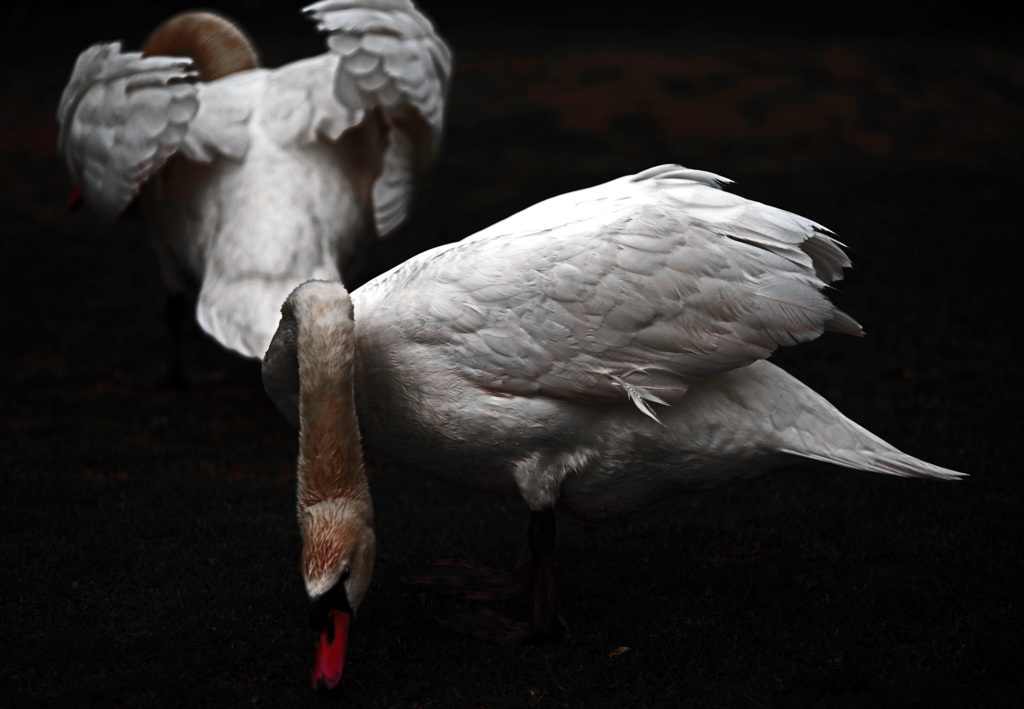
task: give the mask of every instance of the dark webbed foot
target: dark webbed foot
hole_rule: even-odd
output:
[[[450,595],[469,600],[499,600],[512,597],[523,591],[531,581],[531,569],[519,567],[512,573],[463,560],[455,559],[442,559],[430,562],[413,574],[402,577],[401,582],[435,592]]]
[[[554,510],[532,512],[528,534],[529,544],[513,572],[505,572],[467,561],[448,559],[432,562],[415,574],[402,578],[403,582],[430,590],[471,600],[499,600],[509,598],[532,586],[533,608],[529,619],[518,619],[500,614],[490,609],[459,613],[439,622],[455,631],[490,641],[505,642],[543,642],[571,638],[568,626],[557,611],[553,571],[553,553],[555,533]]]

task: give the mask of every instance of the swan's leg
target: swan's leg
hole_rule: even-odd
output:
[[[553,509],[531,513],[527,547],[521,555],[515,571],[511,573],[495,570],[469,562],[451,560],[435,561],[432,567],[402,580],[428,589],[475,600],[495,600],[508,597],[521,590],[532,580],[532,617],[528,620],[517,620],[487,609],[457,614],[440,622],[454,630],[488,640],[503,642],[537,642],[570,637],[568,627],[558,613],[554,585],[553,555],[555,536],[555,519]]]
[[[183,390],[195,386],[203,387],[221,381],[225,376],[225,369],[213,363],[194,363],[186,366],[183,351],[183,332],[189,312],[189,296],[183,291],[169,290],[166,298],[164,315],[167,332],[167,343],[166,360],[163,366],[163,372],[156,384]]]
[[[181,336],[187,303],[186,296],[182,293],[170,292],[166,297],[164,313],[168,336],[168,346],[166,363],[165,380],[168,385],[177,388],[184,388],[183,368],[181,362]]]
[[[193,386],[204,386],[222,380],[225,375],[224,369],[214,365],[196,364],[185,366],[183,352],[183,332],[189,309],[189,298],[185,292],[178,292],[171,290],[166,297],[164,315],[167,332],[167,342],[166,359],[163,365],[163,370],[156,383],[157,386],[164,386],[183,390]]]
[[[532,512],[528,535],[530,550],[533,561],[533,614],[530,638],[536,640],[555,639],[556,635],[567,640],[570,636],[568,626],[558,613],[554,579],[554,550],[556,529],[554,509],[550,509],[538,512]]]

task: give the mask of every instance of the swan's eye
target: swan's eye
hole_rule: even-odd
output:
[[[343,570],[341,575],[340,582],[346,582],[350,575],[350,567],[346,566]]]

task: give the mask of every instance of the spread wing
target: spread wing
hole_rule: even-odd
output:
[[[630,401],[654,418],[650,403],[676,402],[694,380],[767,358],[776,347],[815,339],[825,328],[860,335],[860,326],[830,303],[820,290],[838,277],[850,262],[831,233],[808,219],[719,190],[719,177],[670,165],[542,202],[463,241],[422,254],[355,292],[356,316],[393,323],[408,345],[430,347],[431,356],[443,357],[465,377],[496,393],[539,395],[580,402]]]
[[[197,82],[189,57],[145,56],[140,52],[123,52],[119,42],[92,45],[80,55],[58,106],[60,130],[58,147],[76,184],[83,190],[85,201],[99,213],[113,217],[123,211],[137,195],[140,189],[175,153],[197,162],[209,162],[219,155],[241,160],[247,152],[254,94],[261,90],[265,72],[244,73],[213,82]]]
[[[337,102],[353,113],[355,122],[361,121],[369,110],[380,107],[390,130],[381,173],[373,186],[374,210],[378,233],[384,236],[403,220],[408,210],[411,179],[434,155],[440,143],[446,94],[451,71],[452,53],[424,15],[408,0],[325,0],[303,9],[317,21],[319,29],[329,33],[327,43],[339,61],[332,88]]]
[[[99,212],[112,215],[119,213],[136,195],[140,186],[178,149],[199,106],[196,87],[185,81],[192,77],[189,58],[145,57],[136,52],[122,52],[120,43],[94,44],[79,56],[58,108],[60,130],[58,147],[75,181],[83,190],[86,201]]]

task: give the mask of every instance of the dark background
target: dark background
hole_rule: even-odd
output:
[[[801,10],[768,4],[522,2],[499,4],[421,3],[457,55],[445,147],[402,231],[376,248],[367,278],[432,245],[458,239],[542,198],[671,161],[734,178],[736,192],[807,216],[836,229],[856,264],[832,296],[868,330],[864,340],[828,335],[773,358],[856,420],[913,455],[972,474],[967,482],[943,484],[841,474],[782,472],[722,491],[672,500],[610,526],[560,520],[558,585],[573,642],[544,646],[493,646],[444,632],[433,621],[464,606],[399,585],[398,577],[426,559],[454,555],[510,565],[524,536],[527,515],[520,502],[455,489],[381,460],[373,482],[379,551],[374,579],[356,624],[344,696],[322,698],[308,689],[313,637],[306,627],[293,487],[296,437],[263,395],[257,364],[227,355],[190,325],[187,356],[225,369],[223,382],[182,392],[127,386],[122,374],[158,362],[163,355],[162,286],[147,240],[132,219],[110,225],[85,212],[64,211],[70,181],[54,151],[56,104],[77,53],[95,41],[121,39],[134,48],[162,18],[188,6],[176,3],[26,3],[4,10],[0,199],[0,331],[0,706],[380,706],[1011,707],[1023,700],[1020,295],[1024,59],[1013,23],[977,5],[953,15],[883,2]],[[322,51],[323,42],[296,10],[256,0],[221,6],[252,33],[268,66]]]

